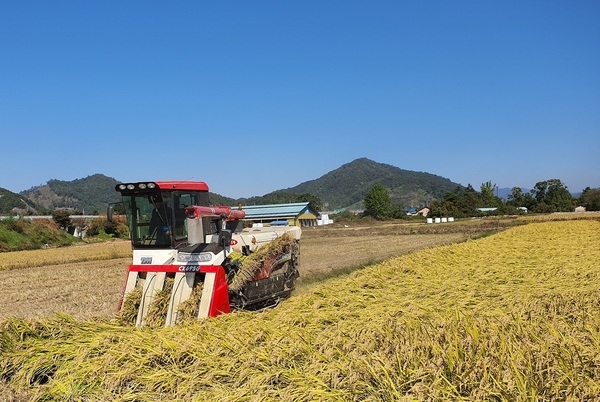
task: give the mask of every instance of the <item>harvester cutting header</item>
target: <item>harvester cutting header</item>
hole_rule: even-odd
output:
[[[209,205],[209,187],[203,182],[155,181],[119,184],[114,188],[121,193],[132,242],[133,260],[129,267],[119,308],[123,310],[125,302],[135,307],[135,324],[141,326],[160,320],[162,325],[170,326],[192,317],[200,319],[230,312],[234,309],[255,309],[275,304],[289,295],[298,276],[300,228],[295,226],[243,228],[245,213],[242,208],[223,206],[214,207]],[[108,218],[112,220],[113,206],[109,205]]]

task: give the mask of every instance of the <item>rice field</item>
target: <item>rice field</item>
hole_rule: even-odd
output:
[[[272,309],[261,312],[239,312],[172,328],[136,328],[119,325],[112,319],[79,321],[66,314],[35,320],[10,318],[0,322],[0,400],[15,401],[338,401],[488,400],[507,401],[555,400],[572,401],[600,400],[600,222],[593,220],[530,223],[474,240],[426,249],[370,265],[355,272],[316,283]]]
[[[0,253],[0,264],[11,264],[11,269],[0,270],[0,320],[11,317],[34,319],[47,317],[56,312],[66,313],[80,320],[114,317],[128,266],[131,262],[131,247],[129,242],[122,241],[55,249],[46,249],[23,252]],[[303,292],[304,284],[319,281],[325,278],[393,257],[429,247],[463,241],[472,235],[470,231],[445,234],[416,234],[402,235],[392,234],[385,228],[371,229],[366,233],[349,228],[331,238],[331,233],[339,231],[332,228],[324,230],[307,230],[302,234],[300,275],[295,293]]]
[[[7,270],[28,268],[79,262],[96,261],[118,258],[131,257],[131,242],[121,240],[111,242],[65,247],[34,250],[16,251],[8,253],[0,253],[0,271]]]

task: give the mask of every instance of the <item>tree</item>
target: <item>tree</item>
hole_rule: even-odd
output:
[[[305,194],[298,195],[296,198],[296,202],[309,202],[309,206],[310,210],[316,213],[318,213],[323,210],[323,205],[322,200],[318,197],[312,194],[308,193],[303,193]]]
[[[481,196],[480,194],[481,202],[481,207],[499,207],[501,203],[500,198],[494,195],[494,191],[497,186],[490,181],[481,184]]]
[[[466,215],[470,215],[474,212],[476,208],[482,205],[481,194],[476,191],[471,184],[468,184],[466,188],[462,189],[459,189],[458,197],[458,201],[457,205],[460,211]]]
[[[457,186],[454,192],[447,193],[442,201],[435,201],[431,203],[431,216],[436,217],[450,216],[455,217],[460,217],[473,216],[475,213],[475,209],[482,204],[481,195],[473,188],[471,184],[468,184],[466,188]]]
[[[508,195],[507,200],[507,204],[516,208],[520,207],[524,207],[529,210],[533,210],[536,204],[536,201],[530,193],[523,193],[521,187],[513,187],[511,190],[511,194]]]
[[[573,197],[569,192],[566,186],[558,179],[552,179],[544,181],[538,182],[531,191],[532,194],[536,202],[535,212],[542,212],[546,213],[557,212],[567,212],[572,210],[574,205],[573,201],[574,201]]]
[[[580,203],[585,207],[587,211],[600,211],[600,188],[594,188],[586,187],[583,191],[579,199]]]
[[[72,224],[70,216],[70,212],[67,210],[61,209],[57,209],[52,212],[52,218],[61,228],[66,229]]]
[[[514,187],[511,189],[511,193],[507,196],[507,202],[516,206],[520,206],[522,200],[524,195],[521,188],[519,187]]]
[[[381,184],[377,183],[369,190],[364,200],[365,208],[365,215],[371,216],[376,219],[381,220],[388,218],[391,214],[392,210],[392,206],[391,199],[389,195],[388,189]]]

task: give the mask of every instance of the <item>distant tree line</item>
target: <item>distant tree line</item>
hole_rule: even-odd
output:
[[[587,211],[600,211],[600,189],[587,187],[579,197],[572,196],[565,185],[558,178],[537,182],[531,192],[524,192],[518,187],[513,187],[506,201],[493,193],[497,186],[490,181],[483,183],[477,192],[470,184],[466,187],[457,187],[454,191],[446,193],[442,199],[433,201],[428,205],[430,209],[429,216],[435,217],[450,216],[458,218],[465,217],[487,215],[508,215],[521,214],[526,212],[537,213],[572,212],[577,205],[585,207]],[[394,207],[387,188],[380,184],[375,184],[370,190],[364,199],[365,209],[363,216],[369,216],[379,220],[394,218],[402,218],[406,216],[405,208],[398,206]],[[482,212],[478,208],[496,208],[492,211]]]

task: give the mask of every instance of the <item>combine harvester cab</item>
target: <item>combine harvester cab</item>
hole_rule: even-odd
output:
[[[132,244],[133,260],[129,267],[118,309],[122,309],[125,302],[137,308],[136,326],[148,325],[148,311],[153,311],[153,322],[157,311],[162,311],[161,319],[165,326],[172,326],[192,316],[198,319],[212,317],[238,309],[258,309],[277,304],[281,299],[289,296],[298,277],[300,228],[295,226],[251,228],[243,228],[244,210],[225,206],[209,207],[208,186],[203,182],[184,182],[158,181],[118,184],[115,189],[121,193]],[[108,218],[112,220],[114,205],[109,205]]]

